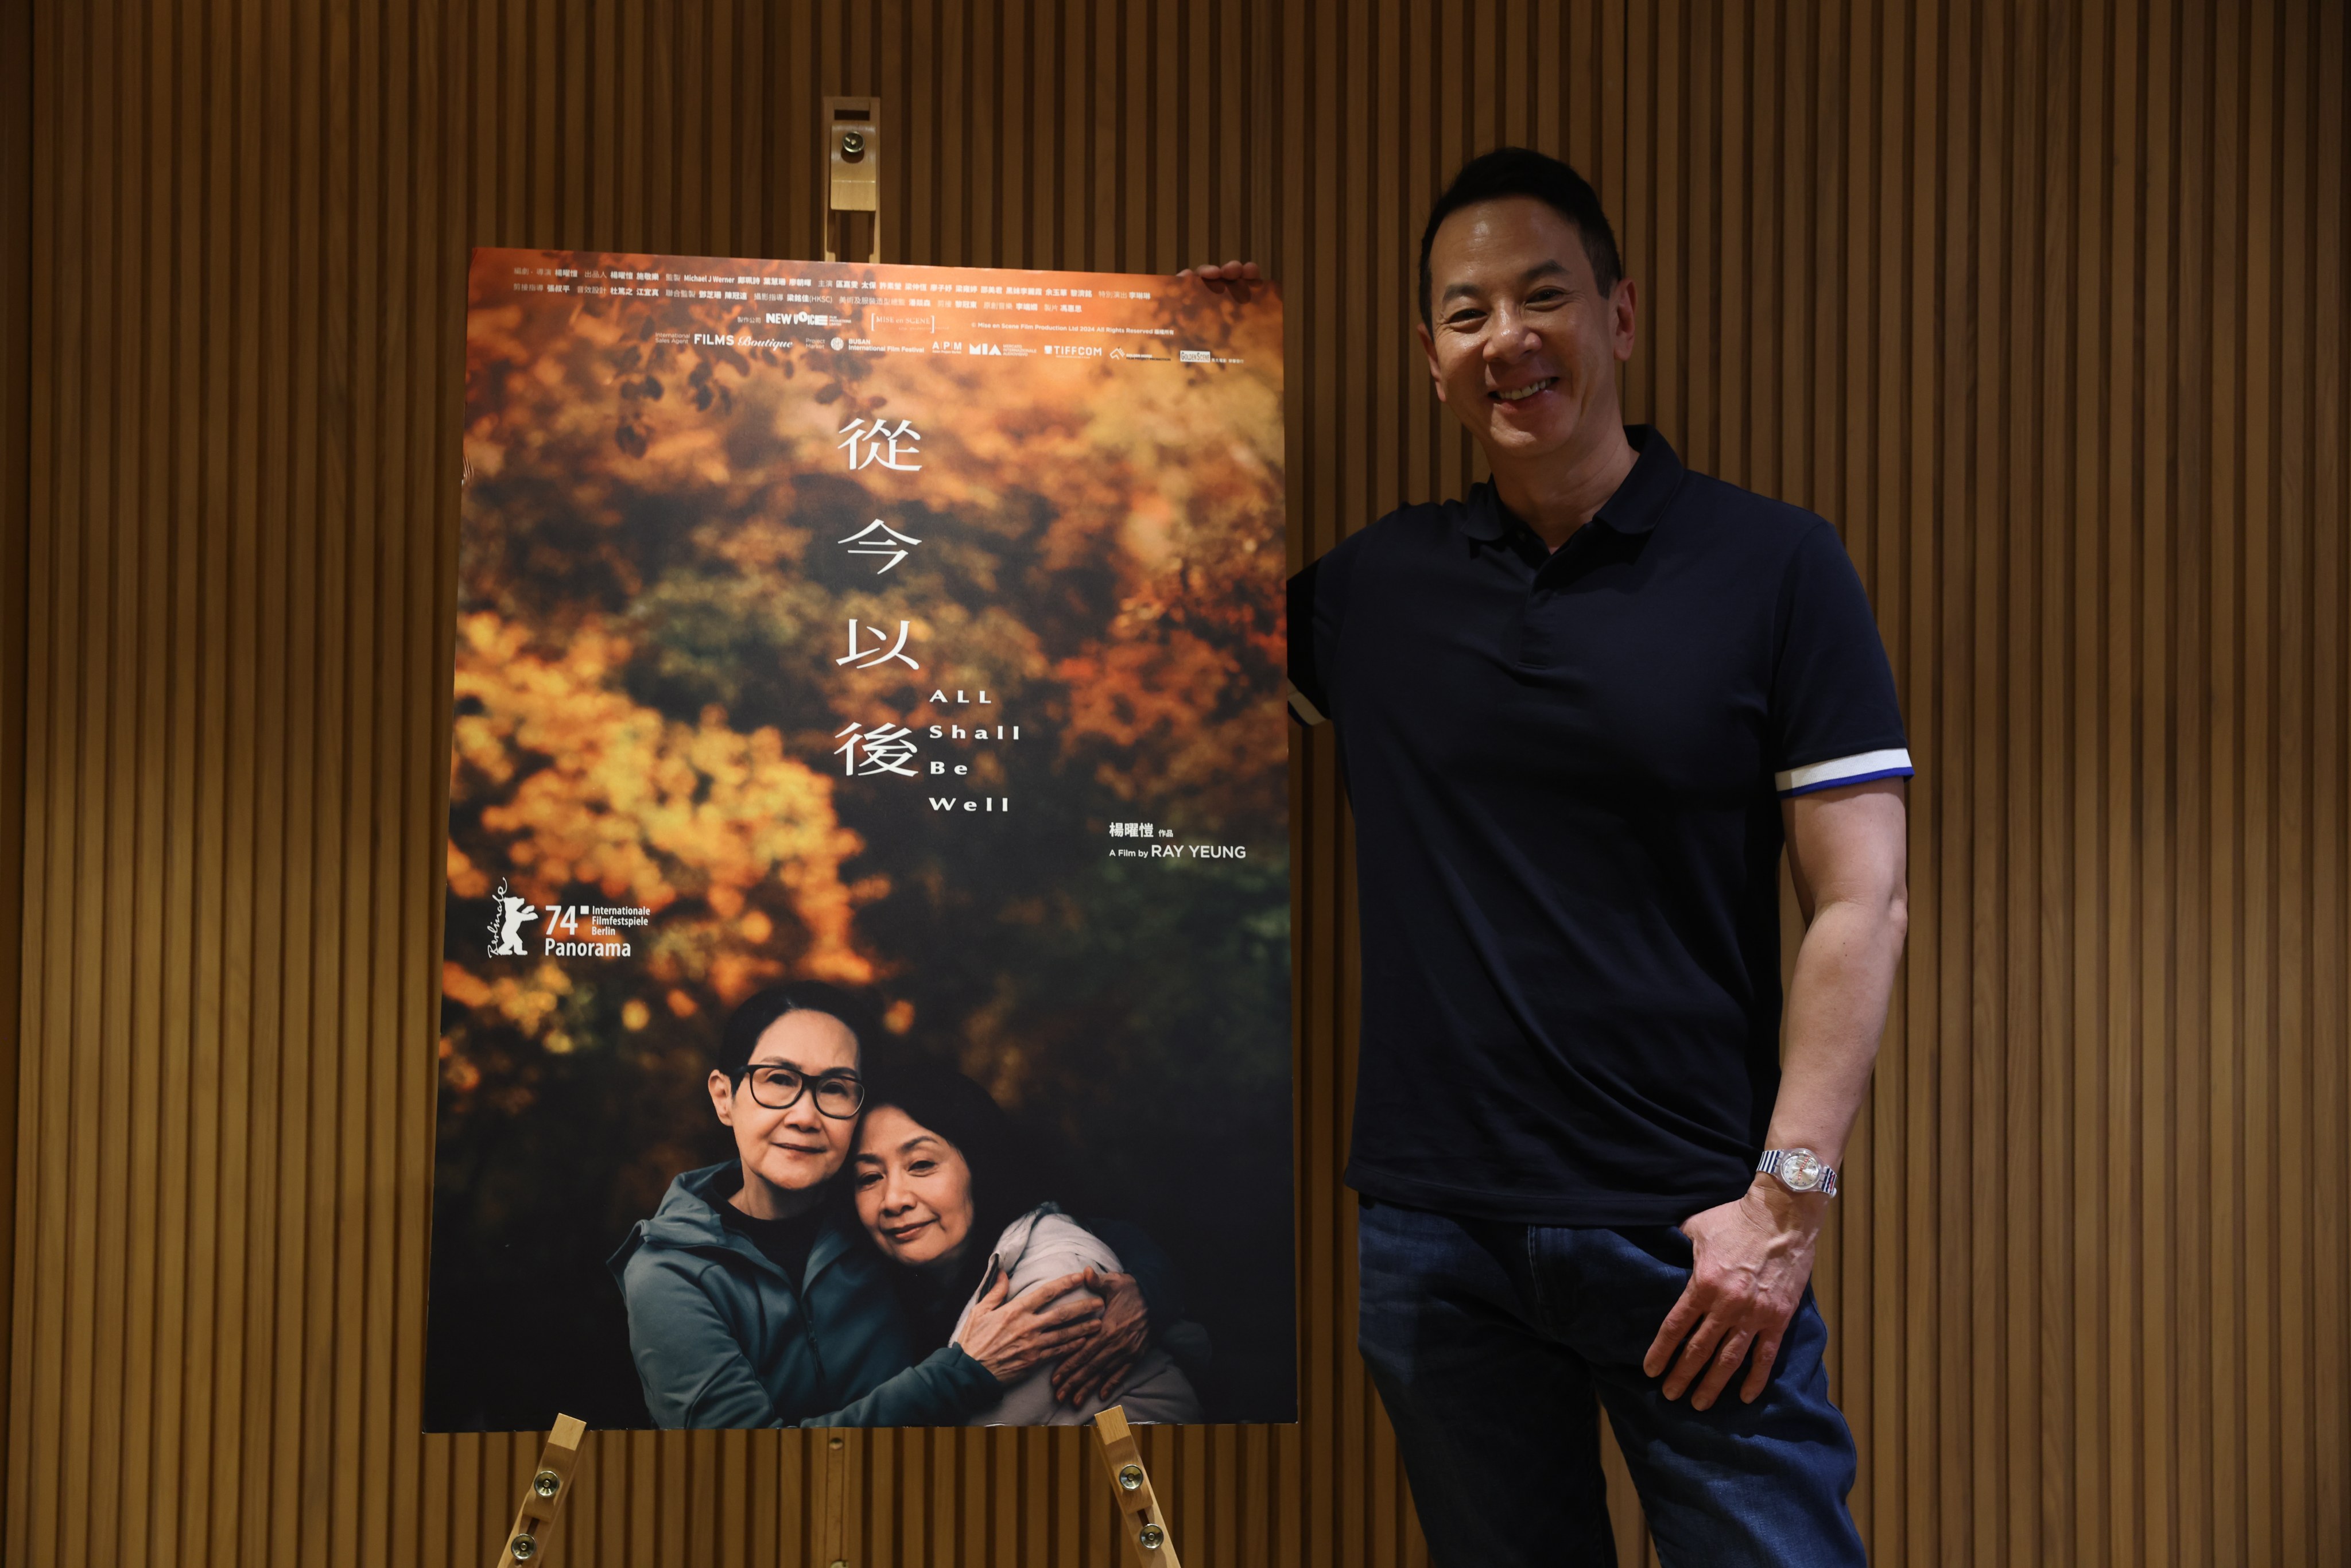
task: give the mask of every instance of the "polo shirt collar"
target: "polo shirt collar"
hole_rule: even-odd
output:
[[[1636,453],[1635,464],[1614,494],[1603,506],[1593,520],[1622,535],[1642,534],[1653,531],[1686,471],[1667,441],[1652,427],[1645,424],[1625,426],[1626,438]],[[1471,538],[1499,541],[1517,520],[1501,506],[1494,484],[1489,480],[1472,487],[1464,530]]]

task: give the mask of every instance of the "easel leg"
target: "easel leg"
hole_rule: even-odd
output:
[[[1123,1407],[1114,1406],[1100,1413],[1094,1419],[1102,1461],[1120,1511],[1120,1532],[1126,1544],[1127,1560],[1140,1568],[1182,1568],[1172,1536]]]
[[[843,1435],[837,1432],[828,1435],[820,1458],[820,1505],[821,1511],[817,1561],[827,1568],[847,1568],[848,1458]]]
[[[512,1527],[491,1568],[511,1568],[542,1560],[549,1548],[560,1508],[568,1491],[587,1427],[581,1420],[559,1414],[540,1457],[538,1467],[525,1490]]]

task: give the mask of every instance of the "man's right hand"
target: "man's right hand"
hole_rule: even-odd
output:
[[[1036,1286],[1009,1301],[1009,1275],[1001,1276],[977,1302],[953,1343],[987,1369],[1002,1385],[1011,1385],[1066,1348],[1098,1333],[1104,1304],[1087,1286],[1088,1271],[1081,1270]]]
[[[1207,264],[1179,272],[1178,278],[1198,280],[1216,292],[1232,294],[1243,299],[1249,298],[1247,285],[1261,281],[1261,273],[1257,264],[1235,260],[1221,265]]]

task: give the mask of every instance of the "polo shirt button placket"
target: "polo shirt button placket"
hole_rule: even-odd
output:
[[[1561,612],[1561,584],[1573,576],[1576,561],[1588,548],[1588,536],[1593,524],[1586,524],[1537,566],[1528,591],[1522,613],[1520,667],[1531,670],[1552,668],[1556,661],[1550,620]]]
[[[1521,669],[1537,670],[1549,668],[1553,661],[1548,616],[1554,612],[1555,591],[1538,578],[1528,591],[1521,612],[1519,665]]]

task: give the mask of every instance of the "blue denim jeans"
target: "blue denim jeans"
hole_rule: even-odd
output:
[[[1827,1332],[1808,1288],[1762,1396],[1751,1406],[1740,1400],[1736,1380],[1706,1412],[1665,1397],[1640,1363],[1691,1271],[1691,1243],[1674,1227],[1556,1228],[1462,1219],[1382,1204],[1366,1204],[1359,1217],[1362,1297],[1359,1343],[1395,1430],[1437,1568],[1553,1568],[1616,1563],[1605,1503],[1595,1400],[1613,1426],[1667,1568],[1836,1568],[1866,1561],[1845,1502],[1857,1469],[1851,1432],[1830,1398],[1823,1358]]]

